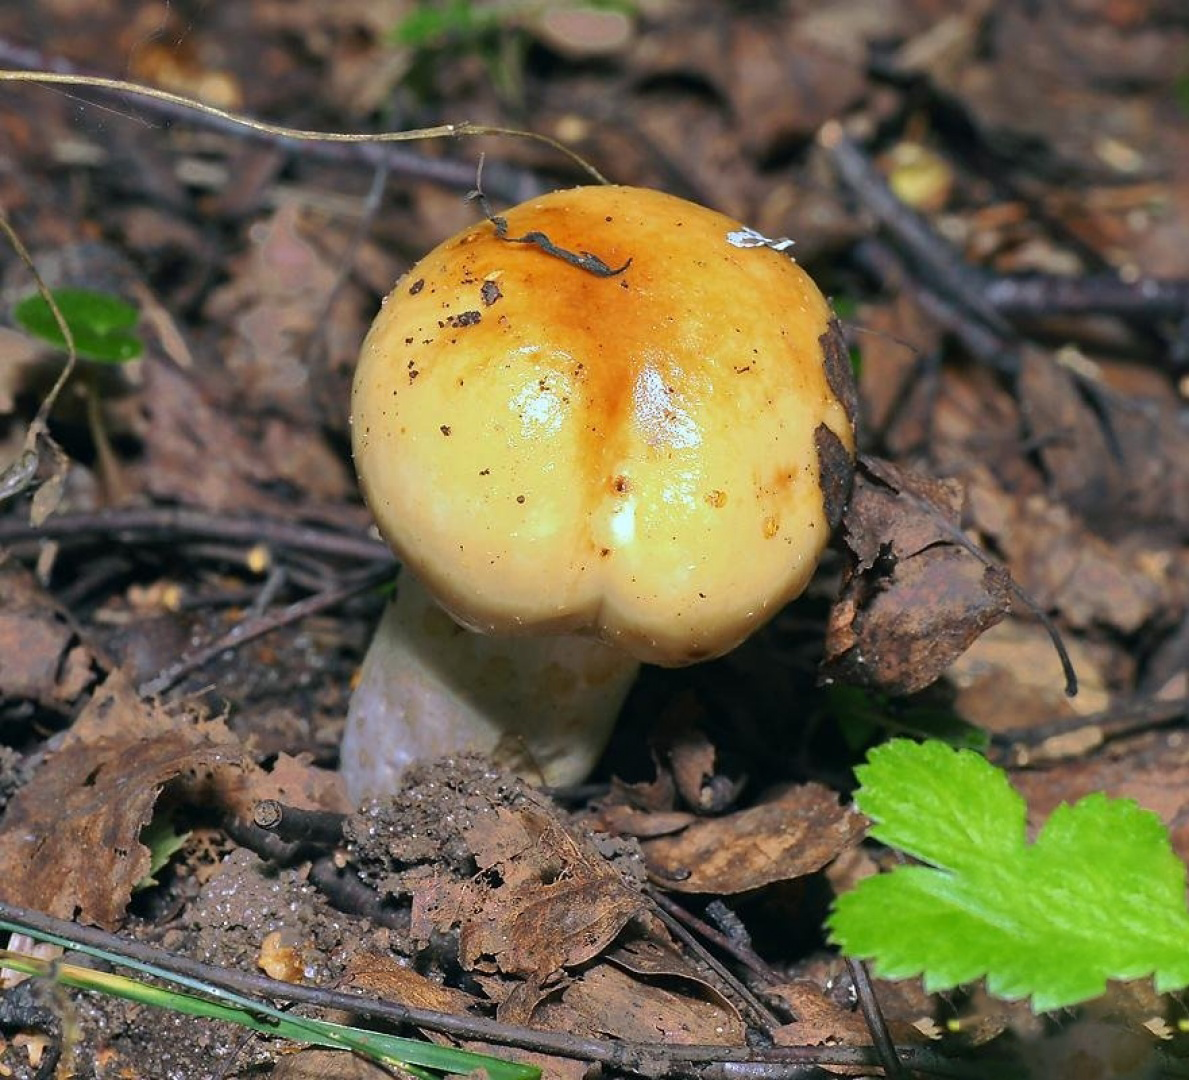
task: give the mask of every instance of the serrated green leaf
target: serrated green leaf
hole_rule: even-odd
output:
[[[132,330],[139,318],[138,309],[116,296],[102,291],[73,287],[64,287],[52,291],[52,296],[71,332],[78,357],[104,363],[124,363],[141,356],[144,344]],[[28,333],[58,348],[66,349],[66,342],[47,302],[40,294],[35,293],[19,301],[13,310],[14,321]]]
[[[1186,868],[1171,849],[1166,829],[1155,815],[1130,801],[1096,794],[1057,809],[1031,845],[1025,835],[1026,805],[1004,774],[975,753],[932,742],[921,744],[896,739],[872,752],[869,763],[859,769],[858,807],[876,822],[871,834],[931,865],[902,867],[866,880],[838,899],[828,922],[833,940],[849,955],[873,960],[877,974],[891,979],[922,975],[928,990],[947,989],[985,976],[989,992],[1008,999],[1031,997],[1034,1008],[1043,1011],[1087,1000],[1104,992],[1107,980],[1153,976],[1160,992],[1189,986],[1189,915],[1185,902]]]

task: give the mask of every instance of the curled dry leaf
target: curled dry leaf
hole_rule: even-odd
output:
[[[700,820],[675,835],[641,841],[647,868],[671,891],[730,895],[811,874],[861,840],[866,821],[850,807],[841,806],[836,793],[821,785],[812,783],[789,788],[756,806],[718,818]]]
[[[174,781],[205,787],[213,773],[239,773],[246,759],[235,737],[219,722],[170,715],[139,700],[118,672],[99,688],[79,718],[71,738],[45,761],[34,777],[9,803],[0,831],[0,894],[6,902],[110,929],[120,923],[134,887],[149,872],[150,851],[139,842],[139,833],[150,820],[162,787]]]
[[[877,459],[863,458],[843,521],[843,537],[851,558],[840,597],[831,614],[822,669],[823,676],[894,693],[912,693],[930,684],[985,630],[1002,619],[1010,609],[1010,579],[1005,571],[978,558],[965,542],[959,524],[963,493],[958,483],[922,477]]]

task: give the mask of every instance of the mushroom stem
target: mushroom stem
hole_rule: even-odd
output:
[[[473,751],[528,778],[554,787],[574,783],[586,777],[600,755],[640,665],[635,659],[592,638],[576,636],[515,637],[489,636],[463,629],[442,610],[411,573],[405,572],[369,646],[350,705],[341,750],[341,769],[352,799],[393,791],[400,774],[412,763]]]

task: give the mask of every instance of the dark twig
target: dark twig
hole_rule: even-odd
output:
[[[886,285],[911,290],[925,311],[962,343],[970,354],[986,366],[1010,376],[1018,375],[1022,365],[1018,350],[1021,343],[1011,333],[990,327],[968,313],[962,304],[944,296],[928,283],[911,277],[898,251],[878,239],[866,239],[855,248],[855,256],[860,265],[880,279]]]
[[[780,981],[779,976],[753,950],[694,915],[668,897],[664,892],[654,887],[650,887],[645,891],[662,910],[744,966],[753,975],[767,985],[774,985]]]
[[[382,541],[353,533],[259,517],[230,517],[187,508],[152,507],[148,508],[128,508],[92,513],[54,515],[37,527],[16,516],[0,518],[0,543],[16,547],[35,544],[44,539],[57,540],[64,549],[103,540],[121,543],[156,543],[174,545],[194,539],[209,539],[265,545],[273,548],[298,550],[330,557],[392,565],[394,560],[390,550]]]
[[[1065,717],[1018,731],[993,735],[991,741],[993,746],[1008,751],[1021,746],[1037,746],[1054,738],[1091,728],[1099,728],[1104,741],[1128,736],[1151,730],[1183,724],[1189,716],[1189,697],[1122,701],[1105,710],[1073,717]],[[1078,749],[1078,755],[1084,753],[1084,749]]]
[[[506,218],[493,214],[483,189],[477,185],[470,193],[469,197],[477,201],[484,216],[494,227],[498,237],[506,242],[535,246],[545,253],[598,277],[614,277],[626,271],[633,261],[630,257],[619,267],[611,268],[598,256],[587,251],[573,252],[555,245],[546,234],[540,231],[531,231],[522,236],[516,237],[508,235],[508,226]],[[481,172],[476,184],[481,183]]]
[[[396,910],[388,904],[382,895],[359,878],[350,867],[340,866],[334,856],[327,855],[314,860],[310,867],[309,879],[334,905],[339,911],[367,918],[378,925],[400,930],[409,930],[409,912]]]
[[[299,621],[311,615],[334,607],[351,597],[374,588],[391,578],[391,571],[386,567],[378,567],[266,615],[246,619],[215,641],[183,657],[140,686],[137,691],[143,696],[154,696],[165,692],[187,675],[205,666],[226,651],[237,648],[282,627]]]
[[[645,893],[656,905],[658,915],[665,924],[694,954],[697,961],[711,970],[721,983],[720,990],[730,1000],[737,1000],[747,1007],[757,1025],[767,1034],[782,1022],[716,958],[701,943],[683,924],[687,917],[698,924],[698,932],[710,931],[710,937],[720,936],[712,929],[691,916],[657,889],[651,886],[645,886]]]
[[[960,327],[962,339],[977,358],[1000,369],[1009,369],[1016,336],[1009,320],[1060,315],[1107,314],[1130,320],[1133,324],[1162,319],[1176,320],[1170,347],[1173,363],[1184,362],[1186,328],[1189,324],[1189,281],[1146,278],[1129,281],[1108,274],[1074,277],[1047,275],[996,277],[971,264],[922,217],[894,194],[870,157],[846,135],[838,121],[827,122],[818,137],[844,183],[872,215],[909,265],[916,285],[924,288],[922,302],[950,328]]]
[[[777,1047],[762,1049],[739,1047],[645,1043],[590,1038],[563,1032],[536,1030],[473,1015],[459,1016],[343,992],[284,982],[257,974],[212,966],[145,944],[0,902],[0,920],[9,928],[46,934],[68,944],[77,943],[234,991],[278,1001],[298,1002],[320,1008],[340,1010],[473,1040],[584,1061],[598,1062],[611,1068],[654,1077],[695,1077],[701,1080],[794,1080],[816,1075],[818,1065],[879,1066],[878,1056],[872,1047]],[[899,1055],[906,1067],[942,1076],[986,1076],[986,1060],[973,1064],[951,1059],[931,1048],[904,1048]]]
[[[335,855],[322,853],[319,848],[325,846],[303,840],[287,841],[255,823],[232,819],[224,822],[224,828],[234,841],[275,866],[288,867],[309,862],[308,879],[340,912],[369,919],[378,925],[400,930],[408,930],[408,912],[401,912],[388,905],[382,895],[362,881],[350,867],[340,866]],[[341,830],[342,815],[328,815],[338,819]],[[291,814],[294,808],[286,808]]]
[[[897,246],[932,286],[977,315],[982,322],[1004,336],[1011,336],[1011,326],[983,296],[984,279],[982,273],[972,266],[918,214],[894,194],[867,154],[847,136],[838,121],[829,121],[819,132],[819,142],[827,152],[840,177],[885,230],[895,238]]]
[[[1133,281],[1126,281],[1112,274],[1075,277],[1036,274],[1023,276],[1002,276],[987,280],[983,286],[983,296],[1000,313],[1013,318],[1030,318],[1057,315],[1110,315],[1124,317],[1180,318],[1189,313],[1189,280],[1165,280],[1143,277]]]
[[[847,957],[846,963],[856,990],[859,1005],[880,1058],[886,1078],[901,1078],[906,1075],[875,994],[866,966],[861,961]]]
[[[253,824],[287,842],[307,842],[320,845],[333,845],[341,843],[343,838],[342,831],[346,819],[345,815],[328,811],[309,810],[286,805],[275,799],[264,799],[253,807]]]

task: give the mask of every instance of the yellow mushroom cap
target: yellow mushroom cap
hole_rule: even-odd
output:
[[[735,246],[740,223],[711,210],[652,190],[600,185],[554,192],[508,210],[504,232],[484,220],[433,249],[396,284],[366,338],[355,378],[352,405],[354,456],[364,493],[385,539],[446,610],[467,627],[489,633],[591,633],[643,660],[672,667],[726,653],[806,587],[845,496],[854,449],[851,376],[828,304],[807,274],[786,255],[767,247]],[[538,242],[513,242],[535,232],[578,261],[553,255]],[[619,274],[593,273],[587,253],[612,270],[630,262]]]

